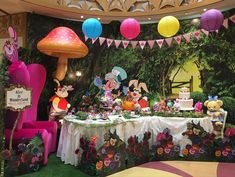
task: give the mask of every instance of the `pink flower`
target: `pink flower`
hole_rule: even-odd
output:
[[[228,154],[229,153],[225,150],[222,151],[223,156],[227,156]]]
[[[169,154],[171,149],[167,147],[164,149],[165,153]]]
[[[34,164],[35,162],[39,161],[39,158],[36,156],[33,157],[31,162]]]
[[[195,151],[192,147],[189,151],[191,155],[192,153],[192,155],[195,154]]]
[[[159,133],[157,136],[157,142],[158,142],[166,138],[166,135],[163,133]]]
[[[110,165],[111,161],[109,158],[105,158],[104,161],[104,165],[107,167]]]

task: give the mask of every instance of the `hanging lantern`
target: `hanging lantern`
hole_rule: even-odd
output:
[[[179,30],[180,24],[178,20],[178,19],[173,16],[167,16],[165,17],[164,17],[159,21],[158,26],[157,28],[159,33],[163,36],[166,37],[170,37],[175,35]]]
[[[140,25],[138,21],[133,18],[129,18],[127,19],[126,19],[122,22],[120,27],[120,31],[123,37],[130,40],[135,38],[139,35],[140,31]]]
[[[85,20],[82,25],[82,30],[85,36],[87,36],[87,37],[92,39],[96,38],[100,36],[102,32],[102,26],[99,20],[98,20],[94,18],[90,18],[86,20]]]
[[[222,13],[218,10],[214,9],[211,9],[207,11],[201,15],[200,24],[201,24],[201,28],[205,30],[211,32],[215,32],[213,31],[219,30],[223,23],[224,19],[224,17]]]

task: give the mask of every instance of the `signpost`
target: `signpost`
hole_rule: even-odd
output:
[[[14,123],[11,134],[9,144],[9,149],[11,152],[12,148],[12,144],[14,132],[17,124],[21,115],[21,112],[27,108],[31,107],[32,103],[32,90],[21,85],[13,85],[9,88],[5,89],[6,97],[5,95],[6,101],[6,108],[11,110],[13,111],[17,111],[18,113],[17,117]]]

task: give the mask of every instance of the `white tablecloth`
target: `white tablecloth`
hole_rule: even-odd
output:
[[[66,164],[77,165],[80,157],[75,154],[75,149],[79,148],[80,142],[80,138],[83,136],[91,137],[89,136],[97,136],[97,148],[101,146],[104,142],[103,136],[109,129],[112,131],[116,130],[118,135],[123,141],[127,142],[128,138],[131,136],[137,135],[141,140],[143,135],[145,131],[150,131],[152,134],[150,141],[150,146],[155,144],[157,134],[161,132],[166,128],[169,128],[173,136],[173,140],[176,144],[183,138],[182,133],[187,130],[187,123],[192,121],[196,123],[200,122],[200,125],[208,132],[213,132],[213,127],[209,117],[201,118],[191,118],[169,117],[149,116],[126,120],[126,119],[115,116],[110,117],[111,121],[107,122],[108,121],[99,122],[101,121],[83,121],[79,120],[66,116],[62,125],[57,153],[57,155]],[[117,117],[119,121],[117,123]]]

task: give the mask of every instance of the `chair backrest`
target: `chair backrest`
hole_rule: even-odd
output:
[[[37,119],[37,114],[38,104],[40,96],[45,84],[46,78],[46,71],[45,67],[39,64],[31,64],[27,66],[29,74],[30,74],[30,88],[32,88],[32,104],[31,108],[28,108],[27,111],[27,115],[23,121],[26,122],[36,121]],[[46,108],[46,105],[45,106]]]
[[[8,77],[9,75],[9,84],[18,85],[16,84],[22,85],[28,88],[30,87],[30,76],[27,67],[24,63],[25,62],[19,62],[17,67],[15,62],[14,65],[14,70],[10,71]],[[4,120],[5,124],[5,128],[10,129],[12,129],[16,119],[18,113],[14,111],[8,110],[7,109],[5,118]],[[19,119],[17,124],[16,129],[17,130],[21,129],[23,124],[23,120],[25,119],[26,115],[26,111],[27,110],[23,111]],[[12,68],[11,66],[13,65],[9,66]]]
[[[224,131],[226,123],[227,116],[228,112],[226,111],[224,111],[223,124],[223,126],[221,130],[221,136],[223,139],[224,135]]]

